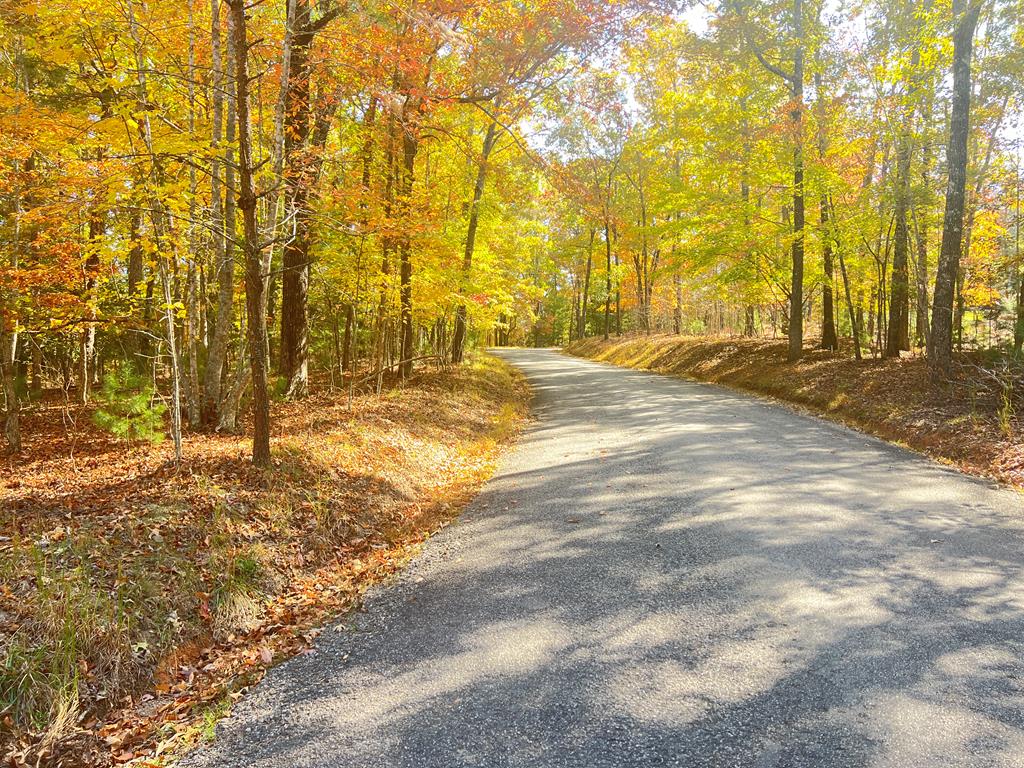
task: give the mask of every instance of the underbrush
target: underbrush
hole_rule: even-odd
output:
[[[189,435],[182,466],[173,466],[168,445],[122,445],[95,428],[86,412],[74,414],[75,434],[63,431],[67,420],[43,407],[26,415],[24,431],[30,440],[22,457],[0,460],[0,730],[11,764],[105,765],[157,760],[200,738],[236,696],[278,658],[303,650],[326,619],[353,606],[366,586],[386,577],[414,554],[419,543],[449,519],[491,473],[496,455],[523,423],[528,393],[524,381],[503,362],[483,355],[461,368],[424,375],[402,388],[355,399],[349,410],[345,396],[322,393],[299,403],[280,403],[274,412],[273,469],[262,473],[248,462],[248,441],[237,436]]]
[[[951,463],[972,473],[1024,488],[1024,446],[1020,414],[1024,413],[1024,386],[1020,365],[980,356],[962,358],[950,379],[936,383],[923,357],[857,361],[848,355],[807,348],[803,359],[795,364],[786,362],[787,342],[774,340],[656,335],[624,337],[607,341],[587,338],[566,348],[570,354],[623,366],[725,385],[791,403]]]

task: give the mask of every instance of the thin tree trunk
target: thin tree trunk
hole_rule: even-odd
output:
[[[583,289],[581,298],[579,319],[577,325],[577,334],[580,339],[585,338],[586,334],[589,304],[589,297],[591,281],[593,261],[593,248],[596,235],[596,229],[591,227],[589,233],[588,250]]]
[[[251,371],[246,353],[247,339],[245,335],[240,335],[238,341],[238,362],[233,383],[225,389],[219,409],[216,427],[217,432],[235,433],[237,429],[237,416],[241,399],[251,380]]]
[[[403,379],[411,378],[413,371],[414,343],[414,333],[412,309],[412,289],[411,234],[407,231],[402,234],[399,246],[400,310],[401,331],[400,338],[400,372]],[[402,201],[403,220],[407,222],[409,214],[414,183],[414,172],[416,155],[418,150],[418,138],[411,133],[412,128],[406,127],[402,134],[403,142]]]
[[[479,220],[480,203],[485,185],[488,159],[495,143],[497,124],[491,121],[485,134],[469,213],[463,263],[463,281],[468,280],[471,269]],[[466,334],[467,313],[464,296],[456,310],[452,349],[452,363],[462,363]]]
[[[189,165],[189,219],[188,238],[189,260],[187,268],[185,297],[186,315],[184,341],[189,367],[186,382],[188,418],[190,427],[194,429],[200,425],[200,403],[201,397],[199,373],[199,356],[202,339],[200,332],[201,313],[200,309],[199,260],[197,236],[197,214],[198,180],[195,165]],[[196,106],[195,83],[195,34],[191,1],[188,5],[188,125],[190,134],[195,132],[195,112]]]
[[[87,256],[84,263],[85,279],[85,297],[91,322],[85,324],[82,331],[80,347],[80,381],[79,402],[84,405],[89,402],[92,383],[95,376],[96,320],[97,316],[95,306],[96,298],[97,279],[100,267],[99,248],[104,228],[102,215],[100,211],[94,208],[90,213],[88,228]]]
[[[159,269],[163,298],[165,331],[171,371],[171,429],[176,461],[180,463],[182,456],[182,427],[181,400],[182,380],[180,359],[178,354],[174,298],[171,281],[170,249],[164,238],[166,230],[163,205],[156,190],[160,187],[163,180],[162,167],[155,151],[150,116],[146,111],[141,124],[142,137],[150,162],[150,177],[147,182],[154,239],[159,257]],[[144,58],[132,0],[127,3],[130,31],[134,45],[137,73],[137,90],[140,103],[148,103],[148,91]]]
[[[16,310],[18,296],[15,289],[0,285],[0,386],[3,392],[5,413],[4,426],[4,434],[10,452],[19,453],[22,449],[20,426],[20,417],[21,405],[15,381],[14,365],[19,333],[19,320]],[[21,244],[21,198],[20,189],[16,189],[14,196],[14,234],[8,258],[8,265],[14,273],[19,267]]]
[[[355,319],[355,311],[353,305],[350,303],[346,305],[346,317],[343,341],[342,359],[341,362],[342,372],[350,372],[352,367],[352,349]]]
[[[379,394],[382,384],[385,356],[388,350],[387,341],[389,334],[387,310],[391,265],[391,255],[394,249],[394,239],[388,232],[381,237],[381,279],[374,333],[376,350],[375,359],[376,370],[380,372],[376,384],[376,390]],[[396,132],[394,117],[389,115],[387,136],[386,161],[387,172],[383,200],[383,221],[391,222],[398,172],[395,157]]]
[[[9,311],[0,303],[0,378],[4,399],[5,416],[4,423],[4,434],[9,449],[13,454],[21,451],[20,417],[21,404],[16,384],[14,364],[19,335],[17,328],[17,319],[13,310]],[[17,268],[17,257],[12,255],[10,262],[11,268]],[[13,307],[13,296],[9,306]]]
[[[1018,149],[1017,166],[1015,170],[1015,223],[1014,227],[1015,253],[1015,261],[1018,271],[1018,284],[1017,301],[1014,334],[1014,351],[1019,356],[1024,346],[1024,266],[1021,262],[1021,180],[1020,157]]]
[[[926,346],[929,332],[928,309],[928,281],[929,277],[928,240],[928,220],[927,216],[929,193],[929,181],[931,158],[931,142],[926,138],[931,114],[931,102],[928,98],[922,119],[923,131],[926,136],[922,150],[921,183],[926,197],[919,209],[921,216],[915,214],[917,253],[917,308],[915,328],[915,340],[918,347]]]
[[[861,345],[861,336],[860,327],[862,319],[860,314],[855,311],[854,305],[852,300],[850,284],[846,268],[845,260],[841,250],[838,252],[838,257],[850,322],[853,341],[855,360],[862,360]]]
[[[681,274],[677,271],[673,275],[674,294],[675,300],[673,311],[673,328],[676,335],[682,335],[682,308],[683,300],[682,279]]]
[[[834,302],[834,270],[833,241],[829,233],[830,221],[829,193],[826,189],[821,195],[819,219],[821,229],[823,270],[824,278],[822,300],[822,331],[821,348],[830,351],[838,351],[838,340],[836,328]],[[819,161],[824,164],[828,148],[827,119],[827,108],[824,97],[821,74],[816,71],[814,78],[817,95],[818,127],[818,149]]]
[[[211,0],[212,92],[212,115],[211,140],[213,157],[211,163],[211,219],[212,229],[211,244],[217,288],[217,304],[215,324],[207,355],[201,420],[205,427],[211,428],[219,425],[225,366],[233,323],[234,273],[233,243],[235,234],[234,219],[234,162],[235,114],[234,97],[226,79],[222,62],[220,23],[220,0]],[[222,202],[220,147],[225,121],[224,108],[226,95],[227,101],[227,147],[224,168],[227,200]]]
[[[610,225],[606,211],[604,226],[604,230],[606,249],[606,295],[604,313],[604,332],[603,337],[606,342],[609,338],[610,322],[610,311],[612,276],[612,248],[610,236]]]
[[[965,285],[970,258],[975,220],[981,195],[991,162],[1009,98],[1008,94],[1003,100],[997,120],[991,131],[984,158],[976,172],[973,187],[970,194],[965,198],[965,220],[963,242],[961,252],[961,266],[958,271],[956,291],[956,309],[954,317],[954,328],[956,336],[956,347],[958,351],[962,349],[963,339],[963,321],[966,309]]]
[[[794,238],[792,246],[792,275],[790,295],[788,360],[793,363],[802,357],[803,321],[804,226],[805,222],[804,200],[803,105],[804,36],[803,23],[803,0],[794,0],[793,23],[796,41],[793,54],[792,105],[791,118],[794,134],[793,167],[793,215]]]
[[[270,418],[268,376],[268,340],[266,310],[267,288],[267,267],[260,242],[256,216],[257,198],[253,180],[252,145],[250,134],[248,52],[245,0],[225,0],[229,6],[233,22],[232,29],[234,53],[238,146],[239,190],[237,205],[242,215],[244,237],[247,331],[253,390],[253,464],[259,467],[268,467],[270,463]]]
[[[621,293],[621,281],[617,279],[616,284],[615,304],[616,306],[615,312],[616,316],[616,335],[621,337],[622,328]],[[618,275],[620,264],[619,249],[615,248],[615,262],[616,272]],[[618,243],[617,228],[615,231],[615,242]]]
[[[803,14],[803,0],[793,0],[792,12],[793,48],[793,68],[791,73],[769,62],[760,49],[751,42],[755,54],[764,68],[783,79],[790,91],[791,101],[789,112],[791,128],[793,135],[793,228],[791,278],[787,323],[788,329],[788,361],[795,362],[802,357],[803,325],[803,281],[805,244],[804,239],[805,214],[804,201],[804,138],[803,134],[804,88],[804,53],[805,38]]]
[[[845,298],[853,341],[855,357],[858,361],[862,359],[861,346],[863,323],[863,312],[859,306],[855,309],[850,282],[842,247],[835,230],[830,233],[835,247],[834,253],[837,257],[844,289]],[[830,220],[835,220],[834,202],[830,197],[828,201],[829,206]],[[859,301],[862,300],[862,294],[858,293]]]
[[[910,205],[910,179],[912,152],[912,138],[914,111],[912,100],[916,89],[911,82],[906,95],[896,152],[895,205],[894,215],[895,226],[892,270],[890,284],[889,317],[885,351],[885,357],[899,357],[900,352],[910,350],[909,323],[909,306],[910,290],[909,267],[910,235],[908,216]],[[911,59],[911,78],[915,77],[914,71],[920,62],[920,50],[915,47]]]

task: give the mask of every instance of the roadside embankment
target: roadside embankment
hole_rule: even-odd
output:
[[[572,343],[565,351],[576,356],[632,368],[724,385],[803,407],[812,412],[900,444],[977,475],[989,477],[1017,487],[1024,487],[1024,424],[1016,411],[1023,393],[1013,379],[981,363],[965,363],[951,381],[935,385],[924,359],[917,357],[894,360],[856,360],[821,350],[807,350],[804,359],[795,364],[786,362],[786,342],[756,339],[635,335],[608,340],[588,339]]]

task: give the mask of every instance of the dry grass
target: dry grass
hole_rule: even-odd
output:
[[[459,370],[426,375],[403,389],[356,399],[350,412],[343,397],[322,394],[297,404],[279,403],[274,411],[273,472],[259,472],[248,461],[248,441],[236,436],[189,435],[182,467],[171,465],[169,445],[126,447],[93,427],[87,413],[54,406],[29,412],[24,429],[30,440],[23,456],[0,462],[0,706],[9,760],[67,765],[102,765],[150,760],[193,741],[239,690],[255,681],[275,658],[301,650],[323,620],[352,606],[364,588],[398,569],[425,537],[446,523],[489,475],[502,444],[514,435],[526,412],[527,389],[523,380],[502,362],[484,356]]]
[[[1017,414],[1024,413],[1018,405],[1024,391],[994,387],[992,377],[979,375],[980,367],[966,368],[951,381],[934,385],[925,361],[919,357],[892,360],[856,360],[817,349],[807,349],[804,360],[794,365],[786,362],[786,341],[658,335],[625,337],[604,342],[593,338],[569,346],[571,354],[618,365],[722,384],[805,407],[813,412],[907,446],[978,475],[990,477],[1018,487],[1024,487],[1024,425]]]

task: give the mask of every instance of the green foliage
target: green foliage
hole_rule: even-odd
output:
[[[31,646],[16,636],[8,645],[0,659],[0,715],[10,717],[14,722],[27,724],[36,728],[44,726],[55,712],[72,704],[77,695],[77,677],[73,649],[67,642],[54,646]]]
[[[231,698],[225,697],[205,708],[202,712],[202,724],[200,732],[201,738],[207,742],[213,742],[216,735],[216,724],[230,713]]]
[[[104,379],[99,398],[102,405],[94,414],[94,422],[120,439],[127,441],[161,442],[165,438],[163,417],[167,406],[155,401],[155,390],[147,380],[133,372],[127,364],[118,364]]]

